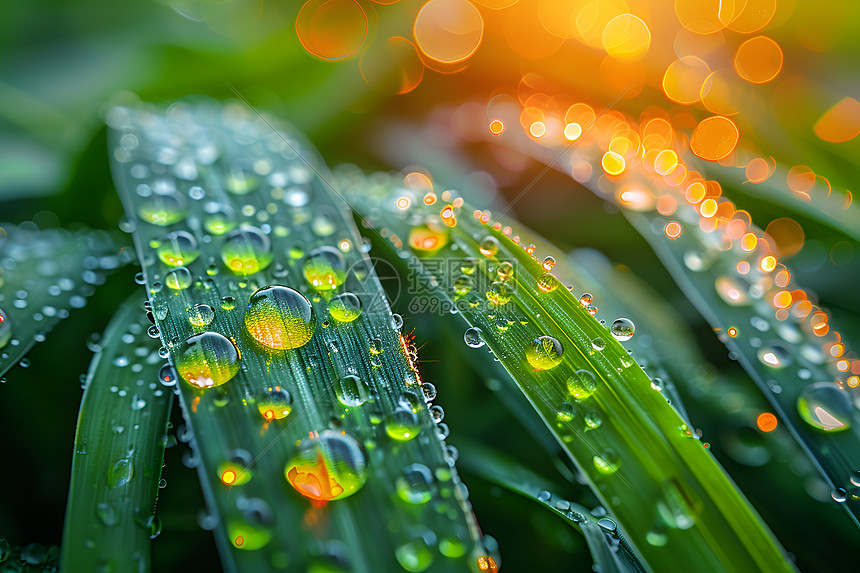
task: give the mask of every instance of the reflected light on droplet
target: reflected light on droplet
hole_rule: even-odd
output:
[[[355,54],[361,47],[367,35],[368,25],[367,16],[361,6],[354,0],[310,0],[302,6],[296,21],[295,28],[300,42],[308,52],[323,59],[334,60],[346,58]]]
[[[651,41],[651,34],[649,28],[643,20],[631,14],[621,14],[609,21],[604,28],[602,35],[602,46],[609,56],[624,62],[634,62],[643,58],[649,49]]]
[[[764,36],[757,36],[746,41],[738,48],[734,60],[734,66],[739,76],[750,83],[759,84],[766,83],[774,79],[780,72],[783,62],[783,52],[779,45],[771,38]]]
[[[718,161],[731,153],[738,143],[740,135],[738,128],[731,119],[721,116],[711,116],[701,121],[694,130],[690,142],[690,147],[694,154],[703,159],[710,161]]]
[[[447,65],[464,61],[475,53],[482,41],[484,22],[478,10],[467,0],[429,0],[420,10],[415,20],[413,34],[417,45],[428,58]]]

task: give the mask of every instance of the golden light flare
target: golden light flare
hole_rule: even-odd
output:
[[[734,67],[740,77],[753,84],[763,84],[771,81],[779,74],[783,64],[783,53],[778,43],[769,37],[763,36],[758,36],[749,39],[739,46],[734,59]]]
[[[299,41],[308,52],[320,58],[328,60],[339,60],[355,55],[362,46],[366,38],[368,30],[368,18],[360,4],[354,0],[308,0],[302,7],[297,17],[295,28]]]
[[[721,116],[711,116],[701,121],[696,127],[690,139],[690,148],[696,156],[709,161],[717,161],[729,155],[736,147],[740,137],[740,133],[736,125],[731,119]]]
[[[629,12],[629,5],[622,0],[593,0],[581,4],[576,15],[576,28],[583,42],[590,46],[598,48],[603,47],[603,33],[608,23],[616,17]]]
[[[624,157],[618,153],[613,151],[607,151],[602,157],[601,162],[602,168],[607,174],[615,176],[619,175],[624,171],[626,164]]]
[[[465,61],[475,53],[482,42],[484,29],[483,18],[475,6],[466,0],[429,0],[419,11],[413,26],[413,35],[417,46],[429,58],[443,64],[455,64]]]
[[[610,20],[603,29],[602,38],[603,47],[609,56],[623,62],[635,62],[641,60],[647,53],[651,43],[651,33],[646,23],[640,18],[632,14],[626,13],[617,16]]]

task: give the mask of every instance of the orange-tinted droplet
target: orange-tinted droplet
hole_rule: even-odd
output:
[[[694,130],[690,142],[690,147],[694,154],[703,159],[710,161],[718,161],[729,155],[735,148],[739,140],[740,134],[738,128],[731,119],[721,116],[711,116],[701,121]]]
[[[751,83],[760,84],[773,80],[779,73],[783,64],[783,52],[777,42],[767,36],[757,36],[746,41],[739,47],[735,55],[734,62],[735,69],[740,77]]]
[[[778,422],[776,417],[773,413],[765,412],[760,414],[757,418],[756,423],[757,427],[763,432],[770,432],[776,429]]]
[[[295,28],[300,42],[308,52],[323,59],[334,60],[346,58],[356,54],[364,42],[367,34],[368,26],[367,15],[356,0],[308,0],[301,8],[296,21]]]

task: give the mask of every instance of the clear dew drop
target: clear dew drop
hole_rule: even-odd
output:
[[[597,337],[591,341],[592,343],[592,348],[596,351],[600,351],[604,350],[605,346],[605,342],[603,338]]]
[[[173,290],[184,290],[190,287],[194,281],[191,272],[185,267],[178,267],[168,272],[165,278],[165,283],[167,287]]]
[[[469,293],[473,287],[473,281],[471,277],[465,274],[461,274],[455,278],[452,284],[452,289],[454,293],[461,296],[465,295]]]
[[[507,283],[498,281],[490,284],[486,292],[486,297],[490,304],[496,306],[501,306],[506,304],[510,301],[513,294],[513,288]]]
[[[407,441],[411,440],[421,432],[421,423],[415,411],[411,407],[399,406],[386,418],[385,425],[385,429],[388,436],[397,441]]]
[[[117,461],[109,468],[107,476],[107,485],[111,488],[115,488],[123,486],[130,482],[134,474],[134,469],[132,459],[124,458]]]
[[[610,449],[607,449],[602,452],[593,456],[593,463],[598,472],[607,475],[614,474],[620,468],[620,458],[614,450]]]
[[[847,493],[845,489],[841,488],[836,488],[831,491],[831,495],[832,499],[838,503],[844,503],[847,499]]]
[[[393,314],[391,318],[391,327],[395,330],[400,330],[403,325],[403,319],[401,315],[397,314]]]
[[[433,476],[431,471],[425,465],[416,463],[408,466],[404,468],[403,473],[395,480],[395,486],[398,497],[405,502],[414,505],[420,505],[429,502],[432,498],[432,492]]]
[[[398,546],[395,550],[395,556],[398,562],[404,570],[413,573],[419,573],[425,571],[433,564],[434,558],[432,549],[432,545],[435,544],[435,535],[428,530],[424,535],[417,535],[412,537],[407,541]]]
[[[209,202],[204,207],[205,215],[203,219],[204,228],[211,234],[220,236],[233,230],[237,226],[235,211],[228,205],[215,202]]]
[[[162,226],[168,226],[178,222],[184,219],[187,213],[187,201],[184,196],[175,191],[170,191],[162,193],[153,193],[149,196],[140,198],[138,205],[138,214],[141,219],[155,225]]]
[[[483,333],[481,329],[477,327],[471,327],[465,331],[464,336],[464,340],[467,346],[474,348],[479,348],[484,346]]]
[[[209,305],[203,304],[197,304],[188,311],[188,322],[194,326],[201,327],[208,326],[214,320],[215,316],[214,310]]]
[[[547,293],[553,292],[557,289],[559,285],[559,280],[551,273],[547,272],[542,274],[537,278],[536,282],[537,286],[542,292]]]
[[[337,397],[341,404],[348,407],[358,407],[365,403],[370,397],[371,393],[367,383],[357,376],[350,374],[339,378],[335,384],[335,389]]]
[[[802,390],[797,400],[798,411],[805,422],[814,428],[826,432],[840,432],[848,429],[852,426],[853,406],[846,392],[833,383],[829,382],[820,382],[809,385]]]
[[[585,294],[582,294],[579,300],[581,305],[585,307],[589,306],[593,302],[594,298],[592,294],[588,293],[583,293]]]
[[[776,369],[781,369],[791,364],[793,361],[791,353],[785,345],[779,341],[771,341],[758,348],[756,353],[759,360],[763,365]]]
[[[311,340],[316,326],[315,314],[310,302],[299,292],[286,286],[272,285],[257,290],[250,297],[244,320],[246,329],[257,342],[269,348],[280,350],[294,349],[305,345]]]
[[[499,248],[499,244],[497,240],[492,236],[488,236],[481,241],[479,249],[480,253],[486,257],[494,257],[498,252]]]
[[[496,271],[498,276],[500,280],[504,281],[509,279],[514,276],[514,268],[513,264],[508,261],[503,261],[498,267]]]
[[[610,331],[614,338],[622,342],[629,340],[633,337],[635,330],[634,324],[630,319],[624,318],[618,318],[611,324]]]
[[[234,377],[239,369],[240,356],[238,350],[232,341],[219,333],[211,332],[204,332],[189,337],[175,354],[176,368],[181,377],[190,384],[198,388],[208,388],[226,383]]]
[[[178,377],[174,368],[171,364],[166,364],[161,367],[158,375],[159,381],[162,385],[168,387],[172,387],[176,385],[177,379]]]
[[[584,418],[586,429],[593,430],[598,428],[602,425],[603,421],[602,416],[596,410],[592,410],[587,413]]]
[[[850,480],[851,484],[855,486],[860,487],[860,471],[853,471],[850,476]]]

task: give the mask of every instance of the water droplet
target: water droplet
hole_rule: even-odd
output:
[[[616,472],[620,466],[620,459],[613,449],[606,449],[601,453],[593,456],[593,463],[598,472],[608,475]]]
[[[565,401],[560,406],[557,412],[557,419],[562,422],[569,422],[574,419],[576,410],[574,404],[569,402]]]
[[[463,274],[456,277],[452,284],[452,290],[458,295],[464,295],[468,294],[471,290],[473,286],[473,282],[471,277]]]
[[[465,331],[464,336],[464,340],[467,346],[474,348],[479,348],[485,345],[482,335],[483,334],[481,329],[477,327],[471,327]]]
[[[227,267],[236,274],[250,275],[266,268],[272,262],[271,243],[269,237],[256,227],[244,226],[229,233],[221,251],[222,260]]]
[[[598,428],[602,425],[603,421],[600,413],[595,410],[592,410],[585,415],[584,419],[587,429],[593,430]]]
[[[316,326],[316,319],[310,302],[301,294],[295,290],[284,286],[274,285],[259,289],[251,295],[245,317],[245,327],[255,340],[267,347],[280,350],[293,349],[303,346],[311,340]]]
[[[513,294],[513,288],[507,283],[498,281],[492,283],[488,288],[486,292],[487,299],[493,306],[501,306],[509,302]]]
[[[304,276],[310,285],[317,291],[322,292],[336,289],[344,282],[346,275],[346,270],[343,256],[339,250],[329,246],[324,246],[315,249],[310,252],[305,260],[303,267]]]
[[[114,506],[107,503],[98,503],[96,507],[96,515],[103,524],[107,526],[114,526],[118,521],[118,517],[116,509]]]
[[[256,189],[260,183],[260,178],[253,169],[253,165],[252,160],[245,158],[234,161],[230,167],[225,179],[225,186],[228,191],[237,195],[245,195]]]
[[[232,341],[219,333],[211,332],[204,332],[189,337],[175,356],[177,370],[184,380],[193,386],[200,388],[207,388],[224,384],[233,378],[239,370],[240,354]]]
[[[387,417],[385,426],[386,432],[391,438],[397,441],[409,441],[419,434],[421,430],[421,425],[417,414],[410,408],[401,406],[397,408]]]
[[[260,413],[267,421],[284,419],[292,412],[292,399],[288,391],[279,386],[274,386],[267,389],[257,400],[257,406]]]
[[[358,407],[365,403],[369,398],[371,394],[370,390],[367,385],[362,379],[355,375],[347,375],[340,378],[335,384],[335,390],[339,401],[344,405],[348,407]]]
[[[581,305],[586,307],[592,303],[594,299],[593,295],[589,293],[584,293],[580,298],[579,300]]]
[[[781,369],[792,363],[792,357],[785,345],[778,341],[770,341],[760,347],[757,351],[757,356],[760,362],[765,365],[775,369]]]
[[[358,442],[350,436],[330,430],[325,430],[299,443],[299,452],[290,460],[285,469],[285,474],[288,481],[299,493],[311,499],[328,501],[341,499],[352,495],[361,489],[367,479],[366,458]]]
[[[651,545],[657,547],[661,547],[667,544],[668,538],[665,534],[655,530],[651,530],[646,533],[646,541]]]
[[[146,401],[142,398],[135,394],[132,398],[131,405],[132,410],[138,411],[143,409],[146,405]]]
[[[853,406],[846,392],[831,382],[819,382],[807,386],[799,395],[797,401],[798,412],[805,421],[814,428],[827,432],[840,432],[850,428],[852,422]]]
[[[514,273],[514,268],[513,264],[508,261],[503,261],[498,267],[496,272],[499,278],[503,281],[507,280],[513,277]]]
[[[425,535],[418,535],[413,537],[408,541],[398,546],[395,551],[395,555],[398,562],[404,570],[413,573],[423,572],[432,565],[434,558],[428,538],[435,542],[435,535],[428,531]]]
[[[592,340],[592,346],[595,351],[600,351],[604,350],[605,346],[605,342],[602,338],[598,337],[597,337]]]
[[[630,319],[624,318],[619,318],[614,321],[611,326],[610,329],[611,334],[618,340],[622,342],[629,340],[633,337],[635,330],[634,324]]]
[[[214,310],[209,305],[203,304],[197,304],[188,311],[188,319],[191,324],[198,327],[204,327],[209,325],[214,320],[215,316]]]
[[[845,489],[841,488],[836,488],[831,491],[831,495],[832,499],[838,503],[844,503],[847,499],[847,493]]]
[[[547,293],[555,291],[558,287],[560,283],[558,279],[551,273],[547,272],[540,275],[537,279],[536,283],[539,289],[543,292]]]
[[[168,272],[165,278],[165,283],[170,289],[177,290],[183,290],[189,288],[194,280],[191,273],[186,267],[179,267]]]
[[[175,386],[177,379],[177,375],[175,370],[171,364],[165,364],[159,371],[158,377],[161,384],[165,386],[170,387]]]
[[[408,466],[404,469],[403,474],[396,479],[395,484],[398,497],[408,503],[418,505],[426,503],[432,499],[432,489],[433,477],[431,471],[425,465],[416,463]]]
[[[561,363],[564,351],[561,343],[556,339],[550,336],[539,336],[532,341],[526,348],[526,358],[535,370],[548,370],[557,366]]]
[[[228,205],[215,202],[209,202],[203,207],[206,214],[203,219],[204,228],[210,233],[214,235],[222,235],[234,229],[237,224],[234,210]]]
[[[403,319],[401,315],[397,314],[393,314],[391,318],[391,327],[395,330],[400,330],[403,325]]]
[[[740,279],[723,275],[719,277],[715,280],[715,285],[716,291],[722,300],[733,306],[740,306],[750,304],[749,293],[749,285],[744,281]]]
[[[663,487],[663,497],[657,501],[657,506],[658,512],[664,524],[675,529],[685,530],[695,526],[695,513],[693,509],[693,502],[690,493],[683,491],[678,482],[671,480],[666,482]]]
[[[419,225],[412,228],[409,233],[408,240],[408,244],[418,255],[435,253],[445,246],[448,242],[448,234],[447,230],[442,230],[432,229],[426,225]]]
[[[361,315],[362,309],[362,305],[360,300],[354,293],[343,293],[332,298],[328,306],[328,310],[331,317],[339,322],[352,322]]]
[[[459,269],[463,274],[468,275],[473,275],[476,271],[478,260],[473,257],[468,257],[461,262]]]
[[[850,478],[850,482],[855,486],[856,486],[860,487],[860,471],[854,471],[853,473],[852,471]]]
[[[134,474],[134,469],[132,461],[127,458],[123,458],[114,463],[114,465],[109,468],[107,476],[107,485],[111,488],[116,488],[127,484],[132,478]]]
[[[0,309],[0,348],[2,348],[8,344],[12,336],[12,324],[8,317],[2,309]]]
[[[186,231],[175,231],[168,234],[164,240],[158,247],[157,252],[159,259],[167,265],[173,267],[188,265],[198,258],[200,253],[197,242],[193,235]]]
[[[584,369],[580,369],[573,374],[567,381],[567,388],[569,393],[577,400],[587,398],[595,392],[596,388],[596,376],[591,372]]]
[[[185,218],[187,211],[187,202],[184,196],[174,191],[169,191],[164,193],[154,193],[146,197],[141,198],[138,207],[138,214],[141,219],[158,226],[168,226],[178,222]]]

